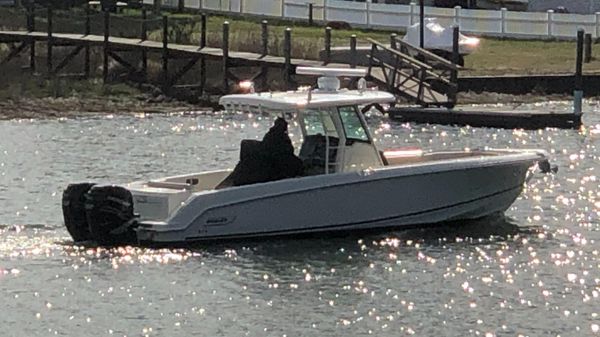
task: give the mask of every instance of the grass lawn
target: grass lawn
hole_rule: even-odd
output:
[[[575,41],[508,40],[491,38],[482,38],[480,48],[474,53],[466,57],[464,75],[542,74],[555,73],[573,73],[575,66]],[[269,19],[269,49],[271,54],[282,55],[284,31],[286,27],[292,27],[292,57],[315,59],[324,45],[324,27],[310,27],[303,23],[282,21],[277,19]],[[230,22],[230,50],[249,51],[259,52],[261,38],[260,19],[210,15],[207,24],[208,32],[207,37],[209,46],[219,47],[221,43],[222,24],[226,20]],[[200,33],[200,16],[192,14],[170,14],[169,40],[184,43],[198,44]],[[132,37],[139,36],[140,26],[140,10],[127,10],[113,18],[110,31],[117,35]],[[348,45],[351,34],[356,34],[360,42],[368,37],[385,42],[389,41],[390,31],[356,30],[333,30],[332,41],[334,46]],[[79,11],[70,13],[57,13],[54,23],[57,31],[82,32],[82,18],[83,12]],[[0,8],[0,25],[13,29],[20,27],[24,28],[25,21],[24,14],[13,9]],[[149,39],[162,40],[161,17],[153,17],[149,25]],[[597,59],[583,66],[586,73],[600,73],[600,54],[598,45],[594,45],[593,55]],[[93,21],[93,33],[99,34],[102,24],[101,16],[97,16]],[[42,11],[36,23],[39,30],[45,29],[45,19]]]

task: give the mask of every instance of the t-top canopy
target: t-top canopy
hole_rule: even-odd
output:
[[[342,89],[333,92],[329,91],[310,90],[285,92],[242,94],[228,95],[221,97],[219,103],[228,109],[238,109],[244,111],[265,111],[272,110],[295,111],[299,109],[329,107],[352,105],[365,105],[373,103],[378,103],[383,104],[395,102],[395,96],[387,92],[376,90],[367,90],[363,91]]]
[[[311,67],[296,67],[296,74],[303,75],[309,75],[329,77],[364,77],[367,73],[366,69],[340,68]]]

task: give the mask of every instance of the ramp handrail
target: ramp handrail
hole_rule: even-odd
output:
[[[453,107],[456,102],[456,94],[458,87],[456,79],[456,73],[460,67],[446,60],[438,62],[439,56],[432,54],[419,54],[426,60],[438,63],[435,67],[400,50],[385,45],[373,39],[367,39],[372,45],[371,51],[369,55],[368,77],[387,86],[387,90],[396,95],[407,98],[423,106],[440,106]],[[375,67],[380,69],[373,71]]]

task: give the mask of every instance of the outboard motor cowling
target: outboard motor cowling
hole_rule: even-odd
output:
[[[86,217],[89,228],[92,238],[101,244],[120,244],[137,243],[137,238],[135,230],[137,223],[134,211],[133,197],[130,191],[123,187],[114,185],[106,185],[100,186],[96,185],[89,190],[85,203]]]
[[[86,217],[85,207],[86,193],[96,184],[92,183],[80,183],[76,184],[71,184],[64,190],[62,198],[62,207],[65,226],[75,242],[80,242],[92,239]]]

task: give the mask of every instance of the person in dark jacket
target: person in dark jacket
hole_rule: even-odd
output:
[[[278,180],[300,176],[303,174],[303,165],[301,160],[295,155],[293,146],[288,134],[288,123],[282,118],[276,118],[274,124],[264,136],[262,141],[250,140],[243,140],[241,144],[240,156],[240,160],[231,174],[216,187],[218,189],[233,186],[238,186]]]

